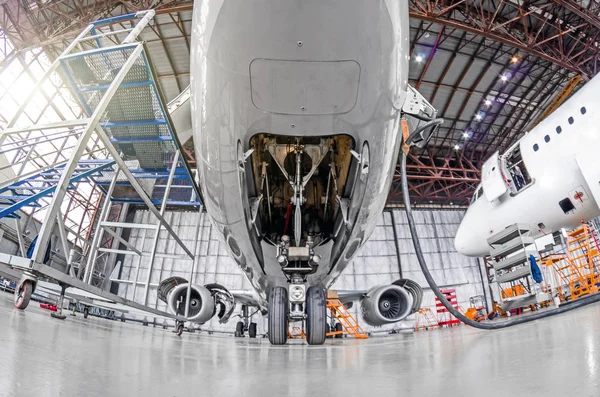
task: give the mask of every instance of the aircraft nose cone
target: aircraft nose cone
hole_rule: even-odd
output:
[[[454,242],[456,251],[466,256],[477,257],[484,256],[489,254],[489,248],[485,240],[485,236],[481,234],[481,228],[477,227],[477,223],[471,222],[471,217],[467,214],[466,214],[457,231]]]
[[[465,232],[465,228],[463,222],[459,227],[454,240],[454,244],[456,251],[464,255],[469,255],[469,251],[467,248],[469,244],[468,243],[467,233]]]

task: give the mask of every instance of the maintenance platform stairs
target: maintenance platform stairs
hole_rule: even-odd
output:
[[[58,185],[64,166],[64,164],[37,173],[14,182],[0,188],[0,218],[19,218],[17,211],[25,207],[41,208],[40,199],[51,197]],[[108,160],[84,160],[79,162],[70,179],[68,189],[75,189],[74,183],[82,181],[93,183],[93,177],[103,177],[103,171],[109,170],[116,162]]]
[[[25,208],[37,210],[43,209],[41,226],[33,253],[26,257],[20,240],[22,256],[0,254],[0,263],[28,275],[20,282],[34,284],[38,277],[54,279],[62,286],[73,287],[80,298],[84,296],[102,306],[126,305],[128,311],[135,310],[181,321],[186,319],[149,306],[150,279],[133,281],[144,286],[142,304],[108,292],[95,282],[97,269],[106,265],[98,260],[101,254],[112,248],[111,239],[123,243],[119,236],[122,230],[136,228],[154,233],[151,252],[142,252],[127,245],[128,250],[115,250],[119,253],[138,256],[137,273],[141,262],[153,269],[159,234],[164,231],[173,237],[186,260],[194,261],[194,255],[164,217],[167,206],[185,206],[192,210],[201,210],[200,191],[185,157],[170,114],[185,104],[167,105],[162,95],[149,59],[141,32],[154,21],[155,10],[146,10],[135,13],[108,18],[90,23],[53,62],[28,95],[0,135],[0,170],[4,170],[5,179],[0,185],[0,217],[19,217],[17,211]],[[44,264],[44,256],[54,228],[58,224],[61,245],[68,261],[67,268],[72,268],[69,258],[72,251],[68,238],[70,232],[63,223],[61,206],[83,182],[103,191],[104,200],[93,223],[92,241],[84,240],[77,249],[83,253],[77,277]],[[52,117],[39,117],[45,122],[32,125],[25,115],[28,106],[35,106],[35,96],[51,78],[62,79],[82,110],[82,116],[74,119],[48,122]],[[149,225],[126,222],[109,222],[112,203],[143,204],[158,221]],[[65,294],[64,287],[60,295],[61,303]],[[106,231],[110,239],[102,239]]]

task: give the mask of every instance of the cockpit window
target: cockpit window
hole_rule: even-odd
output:
[[[478,200],[482,195],[483,197],[483,189],[482,185],[479,185],[474,194],[471,200],[471,204]]]

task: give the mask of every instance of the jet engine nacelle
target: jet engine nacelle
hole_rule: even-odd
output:
[[[188,321],[201,324],[208,322],[215,315],[217,315],[221,323],[227,322],[234,310],[235,304],[233,295],[224,287],[218,284],[208,284],[204,286],[192,284],[190,290],[188,317]],[[172,277],[162,281],[159,285],[158,292],[159,299],[166,303],[172,312],[181,316],[185,315],[185,309],[187,305],[188,281],[179,277]]]
[[[377,286],[368,291],[366,297],[362,299],[361,309],[363,318],[365,322],[372,326],[380,326],[402,320],[413,312],[414,299],[412,294],[404,287],[393,284],[391,285]]]

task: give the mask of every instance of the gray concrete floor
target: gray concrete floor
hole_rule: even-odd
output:
[[[186,334],[180,339],[169,331],[94,318],[70,317],[64,322],[52,318],[34,302],[25,313],[13,309],[10,295],[0,292],[0,396],[254,396],[384,396],[388,395],[435,396],[503,396],[516,392],[524,396],[598,396],[600,354],[600,305],[594,305],[552,318],[499,331],[480,331],[463,326],[450,329],[374,338],[365,341],[331,340],[321,347],[309,347],[296,340],[284,347],[270,347],[266,339],[253,340],[193,334]]]

